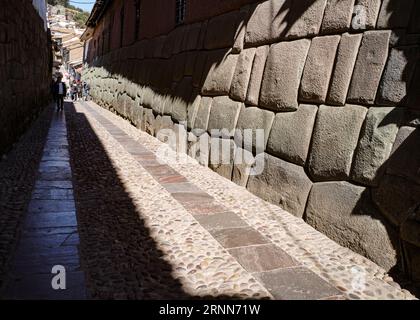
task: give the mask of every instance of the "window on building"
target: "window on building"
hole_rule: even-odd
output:
[[[176,0],[176,13],[175,17],[176,25],[182,24],[183,23],[185,19],[186,7],[186,0]]]
[[[124,46],[123,45],[124,26],[124,6],[122,6],[120,13],[120,47]]]
[[[135,40],[138,40],[139,38],[140,19],[141,11],[141,0],[135,0],[135,36]]]

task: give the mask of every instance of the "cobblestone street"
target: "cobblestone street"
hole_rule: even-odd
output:
[[[367,259],[339,245],[286,211],[261,199],[183,154],[178,154],[179,161],[174,162],[174,151],[155,138],[137,129],[125,120],[91,102],[66,102],[64,114],[49,108],[1,165],[1,175],[9,174],[9,180],[2,176],[0,190],[8,190],[0,195],[0,207],[5,213],[1,217],[11,230],[0,234],[0,247],[2,251],[1,297],[47,299],[51,298],[86,299],[197,299],[201,298],[220,299],[414,299],[407,290],[402,289],[383,269]],[[67,291],[51,289],[51,270],[54,265],[64,265],[67,273]],[[38,136],[38,144],[25,142],[32,136]],[[11,199],[18,189],[20,198]],[[24,164],[11,159],[28,160]]]

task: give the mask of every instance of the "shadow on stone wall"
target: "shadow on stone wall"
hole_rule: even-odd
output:
[[[187,121],[189,110],[203,90],[206,96],[230,95],[231,74],[226,74],[224,66],[237,63],[237,56],[234,61],[228,53],[238,53],[245,49],[237,45],[237,40],[244,36],[246,25],[258,4],[249,6],[249,11],[238,15],[240,20],[233,23],[223,20],[214,20],[219,27],[206,23],[208,33],[203,35],[203,30],[188,34],[197,34],[197,42],[202,44],[200,52],[194,53],[187,51],[181,53],[182,49],[176,50],[169,54],[165,54],[165,45],[154,42],[149,48],[145,41],[142,46],[138,43],[129,48],[123,48],[93,62],[90,66],[101,67],[112,76],[123,78],[140,86],[147,86],[156,94],[161,96],[161,105],[152,99],[143,99],[143,105],[156,115],[170,116],[173,122]],[[401,272],[415,280],[420,281],[420,242],[418,234],[419,212],[414,209],[419,206],[418,154],[419,146],[419,133],[418,124],[411,127],[419,117],[419,97],[400,98],[403,103],[410,101],[411,111],[390,101],[381,104],[397,107],[377,127],[395,124],[400,128],[401,141],[397,141],[390,157],[380,165],[378,172],[382,177],[376,184],[363,190],[352,211],[352,215],[365,215],[380,222],[385,228],[397,257],[394,261],[395,265],[389,265],[390,257],[382,266],[391,268],[391,274],[400,276]],[[288,40],[300,38],[292,30],[299,27],[300,18],[309,13],[316,0],[290,1],[271,1],[270,14],[274,12],[273,21],[279,20],[278,28],[270,37],[279,40]],[[419,78],[419,70],[414,76],[411,66],[416,64],[419,55],[408,54],[403,49],[402,58],[409,62],[398,80],[402,85],[404,91],[414,96]],[[385,1],[386,9],[389,14],[388,25],[400,32],[402,5],[397,1]],[[119,92],[118,97],[109,98],[113,103],[102,103],[103,107],[111,108],[140,127],[132,118],[125,113],[129,109],[126,105],[126,101],[121,97],[125,94],[133,95],[128,92]],[[347,246],[381,264],[381,260],[369,255],[369,243],[364,247],[354,247],[345,239],[340,242],[343,246]],[[172,45],[187,48],[190,38],[181,40],[173,30],[173,39],[167,39]],[[394,113],[400,113],[399,109],[404,109],[406,120],[396,123]],[[151,59],[160,46],[163,59]],[[155,129],[141,128],[153,135]],[[256,43],[256,46],[273,43],[264,41]],[[392,171],[395,164],[402,170]],[[391,179],[402,179],[398,185]],[[125,88],[121,82],[115,89]],[[395,223],[393,215],[397,215],[399,223]],[[400,39],[393,38],[398,47]],[[411,134],[402,136],[407,129]],[[406,174],[401,172],[408,168]],[[218,74],[214,77],[215,69]],[[382,246],[376,242],[377,247]],[[140,57],[145,59],[138,61]],[[406,119],[411,117],[413,121]]]

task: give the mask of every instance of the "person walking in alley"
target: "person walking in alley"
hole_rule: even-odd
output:
[[[57,107],[57,111],[63,110],[64,100],[65,94],[66,96],[67,89],[65,84],[62,80],[62,75],[58,76],[58,77],[54,87],[54,94],[56,98]]]

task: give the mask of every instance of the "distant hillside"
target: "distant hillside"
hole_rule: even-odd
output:
[[[55,6],[56,5],[61,5],[65,7],[74,14],[73,19],[76,23],[77,27],[82,28],[84,28],[86,22],[89,17],[90,14],[87,12],[70,4],[68,0],[48,0],[48,4]]]

